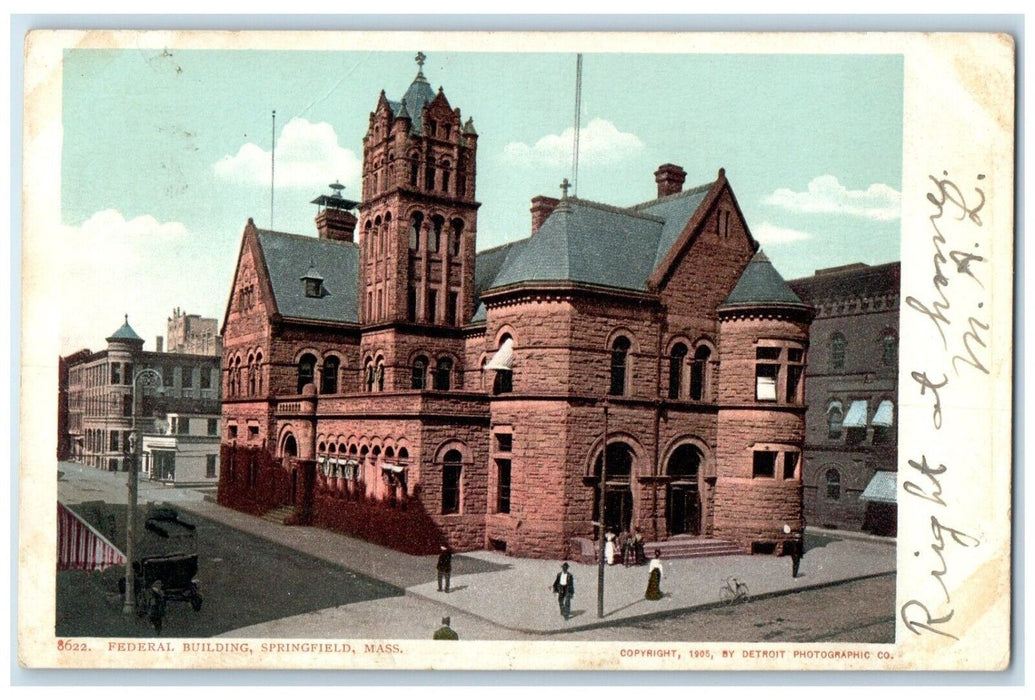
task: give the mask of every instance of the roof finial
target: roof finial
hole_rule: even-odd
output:
[[[124,320],[127,325],[128,325],[128,313],[124,314]]]
[[[422,69],[426,59],[426,55],[422,51],[418,51],[415,57],[415,60],[418,65],[418,74],[422,76]]]
[[[568,199],[568,190],[571,185],[570,184],[567,178],[563,178],[560,188],[562,191],[562,199]]]

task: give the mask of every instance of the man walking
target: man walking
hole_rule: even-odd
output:
[[[569,571],[569,564],[565,561],[562,565],[561,570],[556,577],[552,587],[553,591],[558,597],[560,612],[566,621],[571,617],[571,602],[575,592],[574,585],[574,577]]]
[[[450,593],[451,561],[452,553],[447,545],[440,545],[440,552],[437,563],[437,576],[438,592]]]

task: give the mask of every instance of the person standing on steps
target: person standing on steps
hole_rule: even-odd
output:
[[[650,561],[648,583],[645,598],[652,601],[661,600],[663,595],[660,589],[660,583],[663,576],[663,569],[661,561],[661,553],[659,549],[655,549],[653,558]]]
[[[574,577],[569,571],[569,564],[565,561],[561,567],[561,571],[558,573],[552,586],[552,590],[558,597],[561,616],[566,620],[570,619],[571,613],[571,602],[573,598],[575,590]]]
[[[437,565],[437,576],[438,592],[450,593],[451,562],[452,554],[450,548],[446,545],[441,545]]]
[[[635,527],[632,542],[633,553],[636,567],[647,563],[644,547],[645,547],[643,538],[638,527]]]

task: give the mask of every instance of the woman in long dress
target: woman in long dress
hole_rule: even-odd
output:
[[[605,536],[605,545],[604,552],[605,562],[609,565],[613,565],[615,562],[615,536],[613,532],[608,531]]]
[[[659,600],[663,597],[660,588],[660,584],[663,574],[663,569],[661,561],[661,552],[657,548],[654,552],[654,556],[650,561],[648,583],[645,598],[648,600]]]

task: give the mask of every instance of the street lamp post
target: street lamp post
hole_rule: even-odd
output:
[[[602,460],[599,487],[599,527],[600,547],[598,571],[598,618],[604,618],[604,595],[606,536],[606,519],[605,515],[606,505],[607,452],[608,434],[608,425],[609,405],[606,396],[603,403],[604,423]]]
[[[131,453],[127,479],[128,503],[127,526],[125,595],[123,613],[130,614],[136,612],[135,577],[133,568],[134,542],[136,535],[136,512],[138,496],[139,451],[142,447],[137,425],[138,405],[138,384],[141,380],[144,388],[156,388],[162,386],[162,375],[154,369],[143,369],[135,373],[132,384],[132,424],[130,437]]]

